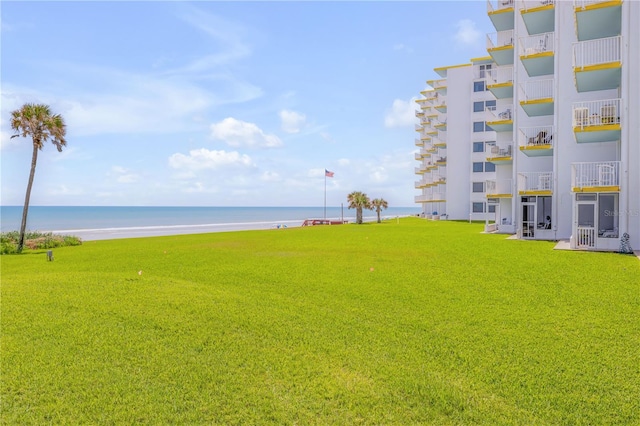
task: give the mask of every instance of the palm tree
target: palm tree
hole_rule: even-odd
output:
[[[24,240],[30,196],[37,162],[38,151],[42,149],[46,141],[51,138],[51,142],[55,145],[58,151],[61,152],[63,146],[66,146],[65,133],[66,135],[66,127],[63,117],[58,114],[52,114],[49,106],[41,104],[32,104],[28,103],[11,113],[11,128],[17,132],[10,138],[19,137],[31,137],[33,145],[33,150],[30,174],[25,199],[17,251],[20,253],[24,245]]]
[[[381,210],[383,209],[387,209],[388,207],[388,202],[385,200],[381,198],[376,198],[371,201],[371,203],[372,207],[376,209],[377,215],[377,222],[380,223],[381,221]]]
[[[371,204],[369,198],[365,193],[358,191],[354,191],[348,195],[349,209],[356,208],[356,224],[362,224],[363,220],[363,208],[371,209]]]

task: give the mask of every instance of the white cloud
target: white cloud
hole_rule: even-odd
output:
[[[180,170],[193,171],[208,169],[215,170],[227,167],[241,167],[245,168],[254,166],[251,158],[245,154],[241,154],[236,151],[227,152],[223,150],[209,150],[201,147],[201,149],[191,150],[187,156],[181,153],[175,153],[169,157],[169,163],[170,167]]]
[[[110,171],[109,174],[110,177],[114,177],[118,183],[133,183],[138,181],[140,177],[139,175],[134,173],[130,170],[120,166],[113,166]]]
[[[454,36],[454,40],[458,43],[464,45],[473,45],[478,44],[480,40],[482,35],[476,28],[476,23],[468,19],[464,19],[457,22],[456,27],[457,27],[457,31]]]
[[[288,110],[282,110],[279,114],[280,118],[282,122],[282,129],[287,133],[298,133],[304,125],[306,121],[306,116],[297,112]]]
[[[283,145],[282,141],[275,135],[265,134],[257,125],[228,117],[221,121],[210,126],[212,138],[223,141],[233,147],[265,147],[269,148],[274,147],[278,147]]]
[[[276,172],[268,171],[266,171],[261,175],[260,179],[263,181],[268,182],[273,182],[280,181],[281,179],[280,175]]]
[[[338,164],[341,166],[349,166],[351,163],[352,162],[348,159],[344,158],[338,160]]]
[[[385,127],[401,127],[413,125],[416,121],[415,112],[417,109],[417,105],[415,102],[415,98],[410,99],[412,100],[406,101],[398,99],[394,100],[393,104],[391,109],[387,111],[384,121]]]

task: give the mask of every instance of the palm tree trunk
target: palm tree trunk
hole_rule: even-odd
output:
[[[362,224],[362,207],[357,207],[356,223],[358,224]]]
[[[30,195],[34,178],[36,167],[38,152],[38,146],[35,142],[33,145],[33,153],[32,158],[31,169],[26,193],[21,225],[19,238],[17,252],[20,253],[22,252],[24,244],[24,240],[26,228],[28,209],[29,207]]]
[[[378,206],[377,211],[377,222],[380,223],[381,223],[381,210]]]

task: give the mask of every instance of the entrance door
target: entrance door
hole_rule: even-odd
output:
[[[595,247],[596,229],[596,201],[581,201],[577,203],[576,238],[576,244],[578,248],[591,248]]]
[[[536,202],[522,202],[522,238],[534,238],[534,234],[536,226]]]

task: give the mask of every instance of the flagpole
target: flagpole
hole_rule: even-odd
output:
[[[326,221],[326,185],[327,175],[326,170],[325,168],[324,179],[324,218]]]

